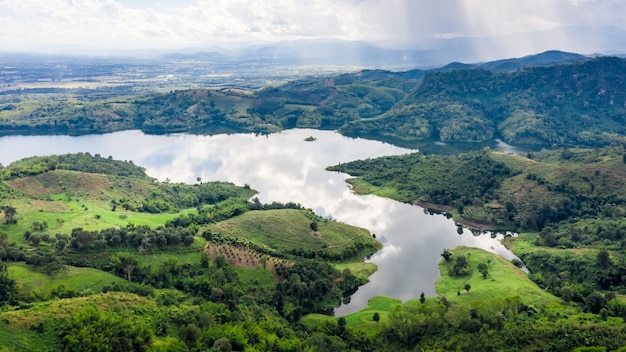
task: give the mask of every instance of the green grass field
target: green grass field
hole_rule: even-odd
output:
[[[124,280],[112,274],[91,268],[81,268],[69,266],[67,271],[51,275],[44,273],[38,271],[33,267],[24,263],[10,263],[8,266],[9,275],[16,280],[23,293],[27,294],[32,291],[49,292],[60,286],[64,286],[66,290],[72,290],[78,292],[85,290],[91,290],[95,292],[101,291],[103,286],[110,285],[115,282],[119,283],[124,282]]]
[[[469,302],[477,299],[486,300],[496,298],[504,298],[518,296],[527,304],[544,304],[558,302],[558,298],[541,289],[528,278],[527,274],[507,260],[501,257],[479,249],[464,247],[458,247],[452,250],[453,255],[448,263],[442,259],[439,266],[441,276],[434,286],[439,296],[444,296],[451,302]],[[471,268],[468,276],[451,277],[448,273],[458,256],[465,256],[468,260]],[[488,275],[485,279],[477,268],[479,263],[484,263],[488,265]],[[463,288],[467,284],[471,285],[469,292]]]
[[[130,225],[163,226],[166,222],[181,215],[198,212],[194,207],[175,213],[152,214],[126,210],[120,205],[113,211],[111,201],[116,200],[118,206],[122,195],[128,193],[127,201],[134,206],[140,206],[147,193],[144,187],[153,181],[140,179],[112,178],[102,175],[62,170],[48,172],[35,176],[18,177],[4,182],[15,190],[3,203],[16,208],[17,223],[6,224],[0,211],[0,231],[7,234],[2,241],[15,242],[31,255],[56,250],[54,242],[26,242],[24,233],[47,235],[63,234],[69,235],[75,227],[91,231]],[[176,289],[155,289],[158,298],[144,298],[130,294],[113,292],[101,293],[103,287],[116,283],[123,284],[125,279],[97,269],[67,266],[65,270],[49,275],[39,268],[23,263],[9,263],[7,272],[16,282],[21,293],[20,308],[0,311],[0,351],[53,350],[61,349],[58,333],[63,322],[72,314],[90,306],[104,310],[111,309],[152,326],[157,318],[165,314],[183,314],[170,311],[167,305],[157,305],[163,292],[167,297],[176,296],[181,303],[174,310],[198,308],[189,304],[191,299]],[[367,230],[323,219],[309,210],[290,209],[251,211],[207,227],[214,233],[244,239],[284,252],[295,249],[318,250],[340,253],[356,244],[367,244],[368,251],[381,245]],[[98,251],[78,251],[66,247],[65,255],[78,262],[83,261],[92,265],[106,263],[112,255],[134,257],[141,266],[156,268],[171,260],[180,264],[200,265],[204,250],[210,251],[214,247],[219,255],[221,243],[206,248],[207,241],[197,235],[190,246],[173,246],[140,252],[130,245],[123,247],[107,247]],[[229,248],[240,260],[232,265],[240,284],[252,296],[273,288],[278,279],[274,272],[275,258],[267,255],[261,256],[252,249]],[[347,269],[360,278],[368,278],[377,268],[375,264],[359,262],[333,263],[340,272]],[[57,297],[68,294],[76,298],[63,299]],[[172,330],[173,337],[178,330]]]
[[[369,234],[367,230],[323,219],[308,210],[282,209],[279,210],[251,211],[244,214],[206,227],[213,233],[244,239],[257,243],[263,244],[280,251],[287,251],[300,248],[307,250],[316,250],[327,249],[332,252],[340,252],[346,247],[354,243],[377,243]],[[312,222],[316,222],[319,228],[318,232],[313,232],[310,226]]]
[[[351,186],[351,188],[354,192],[358,194],[373,194],[378,196],[392,199],[397,200],[403,202],[408,202],[414,200],[412,197],[404,195],[399,193],[397,189],[391,186],[386,187],[382,186],[375,186],[360,178],[350,178],[345,181]]]
[[[393,312],[396,308],[403,303],[398,299],[380,296],[377,296],[370,299],[367,307],[359,311],[345,316],[346,321],[348,326],[365,331],[368,335],[372,336],[378,333],[382,329],[382,325],[387,321],[389,314]],[[379,313],[380,319],[377,323],[373,319],[374,313]]]
[[[388,315],[394,311],[398,307],[403,303],[398,299],[381,296],[372,297],[368,302],[368,306],[357,312],[349,314],[344,317],[349,328],[358,329],[366,332],[369,336],[373,336],[380,332],[383,326],[388,319]],[[308,314],[302,318],[301,322],[307,330],[312,331],[326,325],[335,325],[338,318],[320,314]],[[379,313],[380,319],[377,323],[373,319],[374,313]]]
[[[519,296],[525,304],[546,306],[559,304],[560,299],[541,289],[527,277],[527,274],[502,257],[479,249],[464,247],[458,247],[452,250],[453,255],[449,263],[442,260],[439,266],[442,274],[435,285],[438,296],[444,296],[451,302],[462,303]],[[349,327],[362,330],[369,334],[373,335],[381,331],[390,314],[401,305],[408,306],[423,304],[416,298],[403,303],[398,299],[380,296],[371,298],[367,307],[357,312],[344,316]],[[447,272],[453,264],[456,257],[462,255],[468,258],[472,270],[471,275],[460,277],[450,277]],[[337,318],[314,314],[303,317],[303,323],[310,330]],[[476,268],[479,263],[487,263],[489,260],[489,276],[484,280],[482,275]],[[426,302],[433,303],[438,299],[433,297],[426,297]],[[374,313],[378,313],[380,317],[379,323],[373,320]],[[469,293],[463,289],[465,284],[470,284],[471,287]]]
[[[240,267],[236,267],[235,270],[238,274],[238,278],[244,285],[248,285],[253,286],[259,288],[267,288],[275,286],[277,279],[275,278],[270,270],[261,268]]]
[[[196,209],[186,209],[176,213],[165,213],[157,214],[129,211],[119,208],[115,211],[111,210],[110,206],[104,206],[98,202],[94,202],[89,199],[72,197],[72,200],[36,200],[24,198],[16,200],[11,203],[17,210],[17,224],[7,224],[3,221],[0,222],[0,230],[8,234],[9,242],[24,243],[23,236],[24,232],[56,234],[56,233],[69,234],[74,228],[81,227],[86,230],[99,230],[112,227],[124,227],[128,224],[141,225],[147,225],[153,227],[162,226],[168,221],[185,214],[195,213]],[[34,222],[47,223],[48,227],[43,231],[35,231],[33,227]]]
[[[534,244],[539,235],[538,233],[521,233],[511,241],[510,249],[518,256],[540,251],[543,252],[548,252],[555,255],[560,255],[591,256],[594,258],[601,249],[595,248],[588,248],[584,247],[578,248],[566,248],[554,247],[538,246]]]
[[[373,263],[365,262],[351,262],[347,263],[338,263],[334,265],[340,272],[348,268],[354,276],[361,278],[368,279],[373,273],[377,271],[377,265]]]
[[[201,260],[202,252],[201,250],[187,247],[177,247],[177,250],[170,250],[159,253],[152,253],[140,254],[133,250],[132,255],[141,263],[150,266],[158,266],[166,261],[173,260],[180,264],[199,264]]]
[[[614,149],[596,150],[574,149],[568,151],[569,159],[563,157],[564,151],[543,151],[534,155],[535,160],[519,155],[512,155],[500,152],[490,152],[490,158],[503,163],[513,170],[521,173],[508,179],[502,184],[501,189],[504,194],[519,194],[531,188],[535,199],[543,200],[555,197],[556,193],[547,190],[545,186],[538,186],[534,180],[527,179],[527,175],[532,174],[553,185],[568,184],[584,194],[597,195],[617,193],[622,195],[626,190],[626,170],[622,158],[621,151]]]

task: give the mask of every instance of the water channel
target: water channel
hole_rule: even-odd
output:
[[[296,202],[314,210],[319,215],[349,224],[366,228],[384,244],[383,248],[368,260],[378,265],[378,271],[370,277],[370,282],[362,287],[351,297],[350,302],[336,309],[335,314],[340,315],[361,309],[372,296],[384,295],[405,300],[417,297],[422,291],[427,295],[435,295],[434,282],[439,276],[437,265],[443,249],[463,245],[485,249],[510,259],[515,257],[498,242],[501,235],[487,234],[475,235],[465,228],[460,235],[453,221],[442,215],[430,215],[421,208],[374,196],[360,196],[353,193],[345,182],[347,175],[324,170],[328,166],[353,160],[408,153],[415,151],[371,140],[349,138],[332,131],[297,129],[269,135],[239,134],[210,136],[185,134],[161,135],[146,135],[139,131],[126,131],[100,135],[70,136],[0,136],[0,162],[5,165],[27,156],[85,152],[123,160],[132,160],[135,164],[145,167],[147,174],[162,181],[195,183],[199,176],[204,181],[229,181],[239,185],[247,184],[259,191],[258,198],[263,202]],[[498,147],[509,152],[515,148],[498,141]],[[315,137],[315,141],[304,141],[309,136]]]

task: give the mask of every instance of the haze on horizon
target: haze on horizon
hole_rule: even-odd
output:
[[[192,48],[205,51],[210,48],[307,39],[362,41],[386,48],[424,50],[460,43],[470,43],[480,59],[521,56],[548,50],[562,50],[585,54],[626,52],[626,1],[617,0],[333,0],[162,0],[0,0],[0,51],[13,52],[103,54],[155,50],[165,51]]]

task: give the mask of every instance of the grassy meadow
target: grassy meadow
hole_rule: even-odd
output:
[[[528,274],[523,271],[504,258],[479,249],[466,247],[458,247],[452,250],[452,256],[448,262],[442,259],[439,265],[441,276],[435,284],[437,294],[444,297],[453,302],[469,302],[479,299],[505,298],[514,296],[518,296],[527,304],[536,304],[541,305],[554,302],[559,302],[557,298],[540,288],[528,278]],[[468,261],[470,269],[468,275],[452,276],[448,273],[454,265],[457,256],[464,256]],[[477,268],[481,262],[488,267],[488,273],[485,278]],[[471,286],[469,291],[463,289],[467,283]]]
[[[257,243],[261,243],[280,252],[298,249],[311,250],[326,250],[337,253],[343,251],[347,246],[357,243],[372,243],[373,241],[367,230],[324,219],[311,212],[292,209],[251,211],[239,216],[214,224],[208,225],[207,229],[213,233],[243,239]],[[311,223],[316,223],[318,228],[315,232],[311,227]]]
[[[46,294],[62,285],[67,290],[71,290],[78,293],[82,291],[89,290],[96,292],[101,291],[103,287],[116,283],[123,283],[125,280],[110,273],[91,268],[83,268],[68,266],[66,271],[50,275],[36,270],[33,266],[22,263],[10,263],[8,266],[8,272],[18,283],[19,288],[23,293],[28,294],[32,292],[36,294]]]

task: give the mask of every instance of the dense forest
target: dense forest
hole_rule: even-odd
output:
[[[573,62],[565,57],[561,63],[550,65],[523,65],[507,62],[479,65],[450,65],[440,69],[399,72],[372,70],[321,78],[306,78],[256,91],[228,88],[212,90],[198,89],[129,97],[93,98],[63,94],[37,95],[0,95],[0,134],[41,134],[58,133],[75,134],[137,129],[150,133],[189,132],[212,134],[230,132],[246,132],[269,133],[291,128],[337,129],[344,135],[382,140],[414,148],[423,140],[450,142],[483,142],[499,137],[510,143],[544,146],[580,146],[601,147],[624,141],[623,117],[626,112],[626,62],[620,58],[604,57],[583,60],[577,56]],[[503,70],[509,66],[518,70]]]

